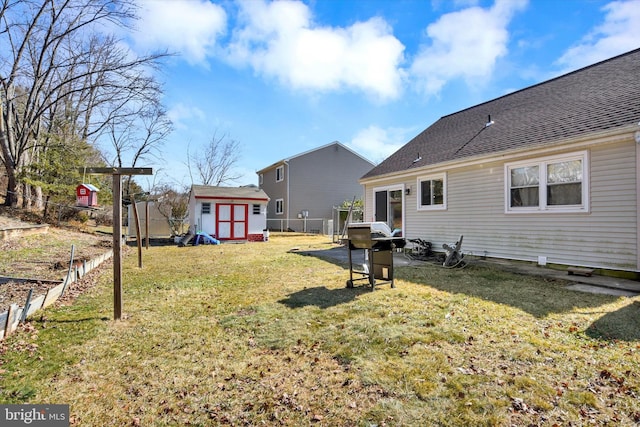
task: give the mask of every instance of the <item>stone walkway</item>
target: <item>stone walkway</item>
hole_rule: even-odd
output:
[[[600,275],[585,276],[575,275],[571,275],[565,270],[558,270],[526,263],[522,262],[510,262],[505,260],[477,261],[477,262],[495,266],[511,272],[574,282],[575,284],[569,286],[569,289],[580,291],[618,296],[635,296],[640,295],[640,282],[633,280]]]

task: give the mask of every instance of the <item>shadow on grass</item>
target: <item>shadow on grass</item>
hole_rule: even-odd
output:
[[[538,318],[542,318],[555,313],[566,313],[579,309],[590,309],[616,302],[619,297],[600,294],[585,293],[566,289],[569,282],[548,278],[510,272],[494,267],[471,265],[464,269],[453,269],[449,270],[439,267],[425,266],[403,269],[399,269],[399,274],[403,279],[430,286],[439,290],[455,294],[463,294],[506,305],[522,310]]]
[[[517,308],[539,318],[544,318],[550,314],[570,312],[577,308],[584,309],[594,308],[614,302],[619,297],[573,291],[565,289],[569,282],[548,278],[506,271],[497,266],[493,267],[472,264],[463,269],[448,269],[428,263],[422,263],[418,265],[407,265],[405,259],[394,257],[395,278],[418,284],[422,284],[444,292],[467,295]],[[332,263],[346,268],[345,277],[348,277],[348,263],[346,259],[347,251],[342,248],[322,251],[306,251],[300,255],[315,256]]]
[[[307,306],[316,306],[323,309],[350,302],[354,300],[359,295],[371,292],[370,288],[366,287],[362,287],[335,289],[331,289],[321,286],[322,287],[309,288],[290,294],[287,298],[279,301],[278,302],[283,304],[290,308],[301,308]]]
[[[46,318],[46,320],[40,319],[34,319],[34,322],[44,324],[53,324],[60,323],[58,324],[70,323],[74,323],[89,322],[94,321],[103,322],[110,321],[111,318],[104,316],[99,317],[94,317],[76,318],[64,319],[50,318]]]
[[[175,246],[179,246],[172,238],[149,238],[149,247]],[[126,241],[126,245],[130,247],[137,247],[137,240],[134,238],[128,238]],[[145,238],[143,236],[142,241],[142,247],[145,248],[146,244]]]
[[[585,333],[592,338],[598,339],[632,341],[640,341],[640,302],[636,301],[614,312],[608,313],[603,316],[593,323],[586,329]]]

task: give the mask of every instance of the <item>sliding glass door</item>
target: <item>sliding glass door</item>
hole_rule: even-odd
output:
[[[403,230],[403,192],[402,188],[389,188],[385,189],[375,189],[375,211],[374,213],[375,221],[386,222],[392,230],[397,229]]]

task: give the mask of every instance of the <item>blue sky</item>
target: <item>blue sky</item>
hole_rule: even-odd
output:
[[[278,161],[337,140],[377,164],[441,117],[565,73],[640,47],[640,0],[612,1],[588,0],[344,0],[278,1],[139,0],[141,8],[138,30],[125,36],[132,49],[139,53],[165,49],[177,54],[166,61],[159,78],[165,85],[164,103],[176,128],[162,148],[162,160],[139,166],[152,166],[157,173],[155,182],[165,182],[179,187],[191,185],[187,165],[187,151],[198,152],[217,132],[238,141],[242,148],[237,170],[243,177],[232,185],[257,184],[256,171]]]

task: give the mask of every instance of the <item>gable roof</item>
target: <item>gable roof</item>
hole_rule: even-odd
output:
[[[256,187],[226,187],[214,186],[192,185],[191,190],[191,194],[196,198],[225,199],[238,199],[262,201],[267,201],[270,199],[264,191]]]
[[[296,158],[301,157],[314,152],[333,146],[338,146],[367,162],[374,166],[374,163],[352,150],[338,141],[334,141],[334,142],[303,152],[287,158],[282,159],[276,162],[269,166],[257,171],[258,174],[262,173],[268,170],[283,164],[283,163],[288,162]]]
[[[83,183],[77,186],[80,187],[84,187],[89,190],[92,191],[96,192],[100,191],[97,187],[91,184]]]
[[[363,179],[430,165],[494,153],[539,146],[586,134],[640,123],[640,48],[627,53],[475,106],[441,118],[361,178]]]

